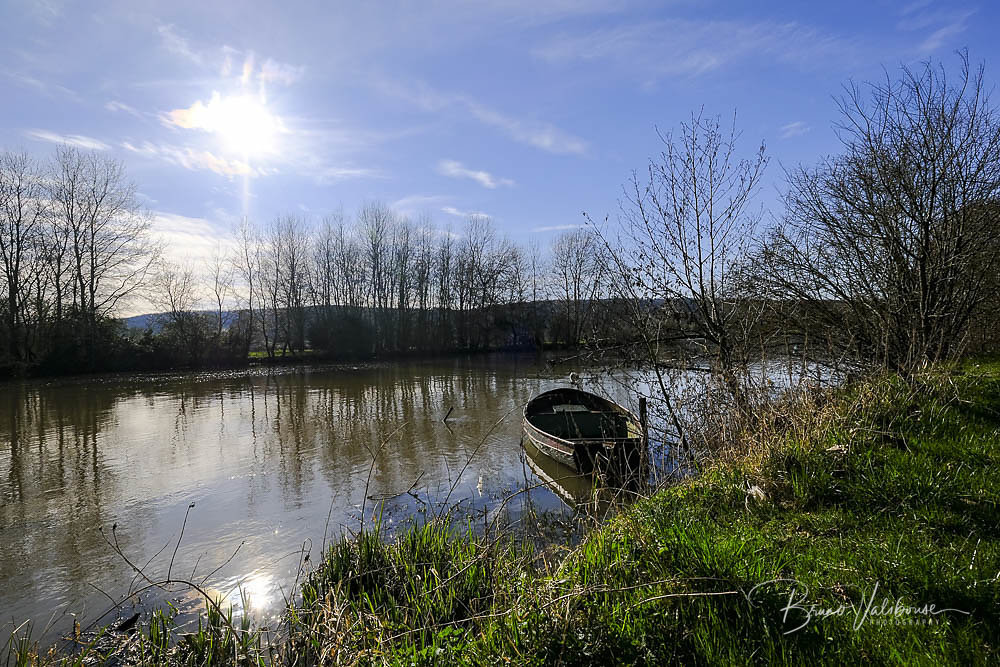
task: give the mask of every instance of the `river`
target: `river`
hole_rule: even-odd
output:
[[[123,555],[157,580],[166,576],[203,581],[206,589],[242,609],[244,595],[258,622],[271,622],[291,594],[305,552],[316,562],[324,542],[359,527],[363,505],[369,518],[378,503],[367,498],[387,498],[380,519],[388,530],[449,497],[466,511],[488,513],[512,490],[538,483],[520,448],[521,407],[534,393],[565,384],[570,367],[551,367],[535,356],[494,355],[429,362],[73,378],[0,384],[0,623],[33,621],[36,636],[55,638],[70,631],[75,618],[85,626],[141,584]],[[515,519],[529,501],[534,510],[566,512],[559,496],[541,487],[505,506]],[[175,590],[171,602],[183,611],[200,607],[195,596]],[[117,542],[121,556],[108,544]]]

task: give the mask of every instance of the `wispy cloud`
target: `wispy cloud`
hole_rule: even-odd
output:
[[[305,66],[280,62],[272,58],[267,58],[258,66],[257,54],[252,51],[241,51],[227,46],[222,49],[223,58],[221,72],[224,77],[237,76],[241,85],[245,89],[255,83],[261,100],[266,100],[269,84],[278,84],[286,86],[291,86],[302,79],[306,70]],[[234,58],[242,57],[243,62],[237,73],[234,67]]]
[[[900,10],[900,14],[905,16],[925,7],[931,4],[933,0],[914,0],[914,1],[905,6]]]
[[[488,19],[519,23],[528,26],[538,26],[573,18],[614,14],[623,11],[632,3],[627,0],[546,0],[542,3],[535,0],[497,0],[487,3],[471,3],[460,0],[455,3],[444,3],[449,14],[461,13],[465,11],[474,12],[477,19],[484,22]]]
[[[383,93],[404,99],[418,108],[428,112],[440,112],[451,109],[456,109],[474,118],[483,124],[500,130],[516,141],[555,154],[585,154],[589,148],[587,142],[548,123],[519,118],[496,110],[466,96],[443,93],[424,85],[412,88],[392,83],[383,82],[379,87]]]
[[[75,147],[87,150],[107,150],[111,147],[102,141],[88,136],[76,134],[62,134],[40,129],[33,129],[25,132],[26,136],[39,140],[57,144],[61,144]]]
[[[202,55],[191,48],[189,41],[178,33],[172,24],[160,24],[157,28],[163,47],[168,51],[198,65],[204,64]]]
[[[215,258],[223,258],[235,245],[233,239],[223,231],[232,227],[233,223],[222,211],[212,211],[216,218],[192,217],[154,209],[150,227],[153,237],[160,242],[162,249],[162,259],[168,264],[193,270],[197,276],[196,285],[205,286],[210,284],[209,275]],[[160,306],[150,296],[131,305],[131,312],[123,312],[125,316],[158,310]],[[195,293],[195,307],[208,307],[212,302],[200,286]]]
[[[563,224],[559,225],[542,226],[533,228],[532,227],[531,232],[540,232],[563,231],[587,227],[585,224]]]
[[[45,25],[50,25],[63,16],[65,3],[59,0],[32,0],[31,2],[19,3],[26,7],[34,18]]]
[[[517,141],[555,154],[584,154],[587,150],[587,143],[583,140],[559,129],[551,124],[526,121],[501,113],[480,104],[466,100],[465,104],[473,115],[483,123],[500,129]]]
[[[278,62],[268,57],[261,66],[259,76],[260,80],[266,83],[276,82],[285,85],[292,85],[298,81],[303,77],[305,70],[305,66],[297,66]]]
[[[446,206],[441,208],[442,211],[450,215],[465,219],[481,217],[490,217],[489,214],[481,211],[465,211],[452,206]]]
[[[490,189],[495,189],[499,186],[513,186],[515,182],[506,178],[497,178],[487,171],[470,169],[465,167],[461,162],[453,160],[441,160],[438,164],[438,172],[444,175],[456,178],[464,178],[474,180],[484,187]]]
[[[444,195],[408,195],[397,200],[391,203],[390,207],[395,210],[404,215],[412,217],[418,214],[426,212],[430,208],[437,208],[443,203],[452,198]]]
[[[535,57],[554,65],[581,64],[603,62],[611,64],[645,84],[651,84],[662,78],[672,76],[697,76],[723,67],[730,64],[763,57],[789,64],[809,66],[832,58],[845,59],[855,57],[859,46],[849,39],[826,33],[796,22],[667,19],[626,24],[584,32],[564,32],[532,50]]]
[[[260,62],[255,51],[242,51],[226,45],[204,49],[198,49],[192,46],[190,40],[182,35],[173,24],[160,24],[157,28],[163,47],[169,52],[197,65],[215,70],[224,78],[236,76],[244,89],[255,83],[262,99],[266,98],[268,85],[273,83],[288,86],[301,80],[306,70],[305,66],[283,63],[269,57]],[[237,68],[235,61],[242,59],[242,65]]]
[[[379,170],[370,168],[337,166],[327,166],[320,169],[314,173],[314,177],[317,182],[322,185],[326,185],[349,179],[360,178],[384,178],[384,174]]]
[[[934,7],[932,2],[915,2],[898,12],[901,17],[897,24],[898,29],[905,32],[916,32],[925,35],[916,48],[918,54],[925,55],[938,50],[951,42],[967,29],[969,20],[976,12],[972,9],[956,7],[952,5],[941,7]]]
[[[805,121],[796,121],[783,125],[779,130],[781,139],[787,139],[803,135],[809,132],[811,128]]]
[[[108,111],[117,112],[123,112],[137,117],[141,117],[141,113],[132,106],[116,100],[108,101],[104,106]]]
[[[73,90],[57,83],[46,81],[27,75],[23,73],[5,69],[0,69],[0,74],[9,79],[22,86],[31,88],[48,97],[62,97],[69,98],[77,102],[81,101],[80,95]]]
[[[931,33],[920,45],[917,49],[922,53],[929,53],[937,50],[953,38],[965,31],[966,27],[964,20],[949,24],[938,29]]]
[[[266,170],[255,169],[243,161],[218,156],[208,151],[165,144],[155,144],[147,141],[138,146],[128,142],[122,144],[123,148],[138,155],[148,158],[161,160],[191,170],[207,170],[229,178],[240,176],[258,176],[266,174]]]
[[[214,253],[226,239],[220,232],[218,226],[205,218],[198,218],[160,211],[154,211],[150,230],[162,241],[167,259],[181,265],[191,263],[197,266],[206,266]]]

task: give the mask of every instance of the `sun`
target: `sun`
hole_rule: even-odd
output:
[[[230,150],[256,156],[275,151],[276,141],[281,129],[280,121],[264,105],[248,94],[234,97],[221,98],[216,110],[217,118],[216,131]]]
[[[214,134],[221,140],[226,150],[246,158],[264,156],[277,150],[279,138],[284,129],[281,119],[269,109],[266,104],[254,95],[244,94],[224,96],[215,91],[207,104],[198,101],[189,108],[173,111],[168,116],[170,123],[181,127],[201,129]]]

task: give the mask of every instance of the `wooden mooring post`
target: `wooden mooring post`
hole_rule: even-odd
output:
[[[648,477],[649,471],[649,438],[648,425],[647,400],[645,396],[640,396],[639,401],[639,417],[642,433],[642,438],[639,462],[639,471],[640,481],[644,486]]]

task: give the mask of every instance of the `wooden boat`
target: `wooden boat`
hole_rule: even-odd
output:
[[[624,407],[597,395],[574,388],[559,388],[538,395],[526,404],[523,415],[523,426],[526,438],[542,453],[582,474],[612,472],[619,475],[638,469],[638,459],[643,444],[642,427],[638,418]]]

